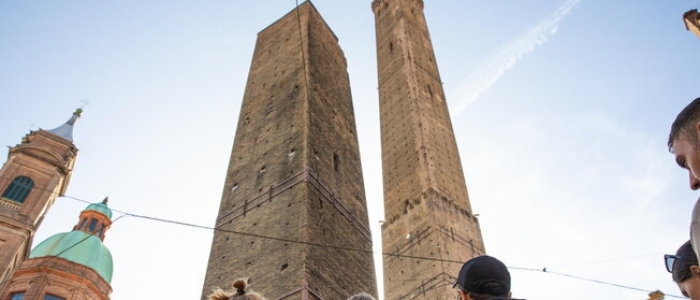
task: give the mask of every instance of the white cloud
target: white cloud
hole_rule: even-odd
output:
[[[547,42],[549,37],[555,33],[561,20],[581,1],[579,0],[568,0],[549,17],[524,34],[513,42],[503,47],[493,55],[477,67],[462,83],[449,98],[453,117],[459,115],[465,108],[493,85],[506,71],[515,66],[518,61],[531,52],[537,47]]]

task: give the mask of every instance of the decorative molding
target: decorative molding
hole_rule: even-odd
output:
[[[21,203],[16,202],[3,197],[0,197],[0,210],[4,210],[17,211],[21,208]]]

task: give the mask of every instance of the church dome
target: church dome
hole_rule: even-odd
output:
[[[52,236],[42,242],[33,249],[30,254],[30,258],[49,257],[53,256],[58,257],[83,265],[92,269],[98,273],[107,283],[111,282],[113,270],[113,266],[112,255],[108,249],[102,242],[100,238],[92,234],[79,230],[75,230],[67,233],[60,233]]]
[[[30,252],[29,258],[52,257],[59,257],[90,268],[98,273],[107,283],[111,282],[113,271],[113,262],[111,253],[108,249],[102,242],[105,232],[111,224],[112,211],[107,206],[107,197],[100,203],[94,203],[87,206],[81,213],[79,223],[74,227],[73,231],[56,234],[50,237],[39,244]]]

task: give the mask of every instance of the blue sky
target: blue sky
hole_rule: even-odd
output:
[[[488,1],[425,0],[425,13],[449,105],[474,213],[479,214],[487,252],[503,260],[512,270],[514,296],[532,299],[646,299],[646,292],[583,280],[576,276],[613,284],[680,295],[662,264],[662,254],[672,252],[688,238],[689,213],[699,194],[688,189],[687,174],[676,166],[665,145],[669,128],[678,111],[700,95],[700,39],[684,29],[682,13],[700,6],[698,1],[602,1],[598,0]],[[86,204],[74,199],[99,202],[107,195],[114,210],[208,226],[214,225],[244,89],[257,33],[295,7],[295,1],[71,1],[0,1],[0,96],[1,144],[13,146],[30,130],[54,128],[66,121],[74,109],[84,105],[85,113],[76,126],[73,139],[80,150],[67,198],[58,198],[34,241],[71,229]],[[112,299],[195,299],[200,296],[212,235],[209,231],[125,216],[114,223],[105,240],[115,259]],[[374,23],[369,1],[318,1],[313,2],[338,37],[348,62],[373,235],[378,238],[378,222],[383,219]],[[464,86],[481,89],[475,98],[460,88]],[[492,76],[487,87],[477,80]]]

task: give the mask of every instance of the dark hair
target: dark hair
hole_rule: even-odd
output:
[[[700,98],[697,98],[689,104],[678,114],[676,118],[672,124],[667,144],[669,148],[671,152],[674,141],[683,134],[689,133],[689,129],[697,124],[700,120]],[[697,137],[691,134],[687,136],[691,142],[697,143]]]
[[[249,286],[249,278],[241,278],[234,281],[233,286],[236,291],[226,291],[220,288],[215,288],[207,297],[208,300],[266,300],[263,296],[258,293],[250,291]]]
[[[676,253],[677,259],[673,262],[672,271],[672,277],[675,282],[678,283],[682,282],[689,278],[691,274],[690,268],[694,265],[698,265],[698,261],[695,253],[689,240],[678,249]]]

